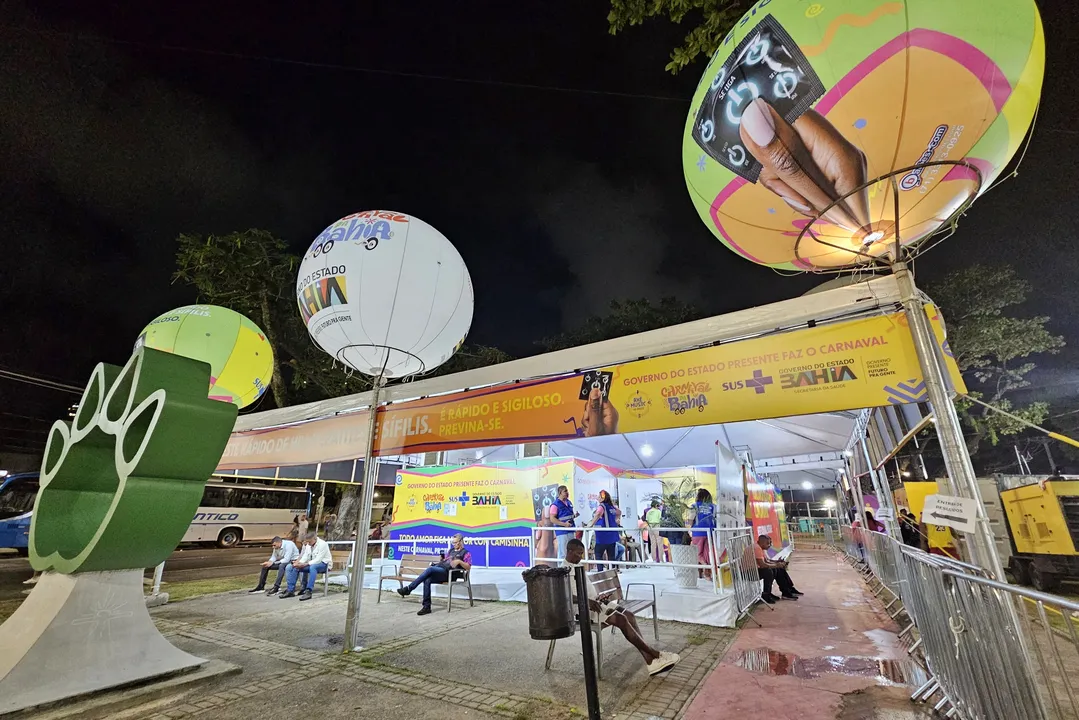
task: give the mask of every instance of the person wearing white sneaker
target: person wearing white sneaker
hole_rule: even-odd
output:
[[[596,592],[591,583],[586,583],[589,606],[593,613],[593,621],[599,621],[602,617],[602,625],[618,628],[626,639],[638,650],[647,666],[651,676],[671,669],[681,659],[677,654],[657,650],[648,645],[641,633],[634,615],[618,605],[609,594],[597,597]],[[569,565],[579,565],[585,554],[585,548],[581,541],[575,538],[568,542],[565,562]]]

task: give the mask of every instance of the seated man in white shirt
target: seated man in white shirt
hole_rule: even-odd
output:
[[[317,536],[316,532],[310,532],[305,535],[304,546],[299,558],[288,567],[286,573],[287,586],[286,591],[278,596],[283,599],[296,596],[295,590],[297,578],[301,572],[307,572],[307,580],[306,585],[298,596],[301,601],[311,599],[315,583],[319,573],[325,573],[332,569],[332,556],[328,544]]]
[[[268,574],[272,570],[278,570],[272,589],[266,591],[266,595],[271,596],[279,592],[282,579],[291,563],[298,558],[299,552],[296,546],[291,540],[283,541],[281,537],[274,537],[272,541],[273,550],[268,560],[261,564],[262,568],[257,586],[248,592],[252,594],[263,591]]]
[[[651,676],[670,670],[680,659],[678,654],[655,650],[644,640],[633,614],[616,605],[613,598],[609,594],[597,597],[595,589],[589,581],[586,585],[588,596],[588,604],[593,613],[593,622],[602,617],[603,626],[617,627],[628,641],[639,651],[646,664]],[[574,538],[568,541],[565,562],[570,565],[577,565],[584,559],[585,549],[582,542]]]

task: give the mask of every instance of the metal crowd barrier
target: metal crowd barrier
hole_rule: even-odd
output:
[[[889,606],[900,603],[892,618],[905,611],[911,622],[899,635],[910,635],[909,652],[926,666],[930,679],[913,693],[912,700],[926,702],[935,698],[934,709],[946,716],[974,720],[1079,720],[1079,603],[1001,582],[980,568],[904,545],[884,534],[842,527],[842,550],[856,562],[865,562],[869,574],[896,597]]]
[[[725,591],[724,570],[729,570],[729,561],[723,559],[720,549],[725,547],[718,535],[721,531],[716,529],[709,532],[709,564],[695,563],[680,563],[663,561],[658,563],[647,563],[648,554],[644,552],[644,544],[639,539],[643,562],[596,560],[586,561],[590,565],[599,565],[615,567],[632,567],[647,564],[651,567],[682,568],[711,571],[713,591],[717,594]],[[573,532],[582,532],[582,540],[586,548],[590,548],[595,531],[603,532],[606,528],[574,527]],[[650,532],[675,532],[679,533],[692,532],[694,528],[676,527],[650,527]],[[532,563],[541,562],[560,562],[561,558],[555,557],[543,557],[534,552],[530,554]],[[568,528],[553,526],[535,526],[533,530],[539,532],[552,532],[563,531]],[[641,530],[620,528],[623,534],[639,537]]]
[[[747,617],[760,626],[751,614],[754,605],[761,601],[762,584],[759,576],[757,563],[752,547],[756,541],[750,527],[731,530],[718,530],[728,555],[727,559],[732,579],[733,591],[739,618]]]

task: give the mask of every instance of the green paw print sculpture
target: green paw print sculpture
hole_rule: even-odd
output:
[[[207,399],[211,367],[203,362],[141,347],[123,368],[102,363],[94,369],[71,424],[58,420],[50,430],[41,472],[40,490],[35,503],[29,539],[30,560],[34,570],[67,573],[153,567],[166,559],[183,537],[202,498],[204,485],[220,460],[238,412],[236,405]]]

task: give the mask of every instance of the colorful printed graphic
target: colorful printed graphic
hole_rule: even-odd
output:
[[[633,362],[609,368],[597,377],[610,376],[607,399],[598,387],[595,398],[579,399],[588,373],[457,393],[397,404],[380,409],[376,445],[378,455],[553,440],[791,416],[886,405],[902,400],[897,387],[921,384],[921,372],[903,314],[845,322]],[[363,455],[367,413],[361,412],[280,428],[234,434],[219,469],[226,470],[351,459]],[[962,392],[965,388],[953,359],[946,358],[952,381]],[[938,312],[929,310],[940,343],[944,339]],[[656,398],[646,412],[639,412],[644,397]]]
[[[690,467],[647,470],[623,470],[585,460],[568,458],[556,459],[539,458],[502,463],[418,468],[400,471],[395,500],[398,505],[390,531],[392,555],[414,552],[437,555],[455,532],[462,532],[475,563],[503,567],[525,567],[529,564],[530,534],[541,514],[549,508],[559,485],[567,485],[575,509],[581,514],[576,523],[581,527],[590,521],[598,503],[599,490],[607,490],[622,512],[622,527],[635,532],[638,518],[654,497],[679,493],[690,498],[700,486],[715,494],[715,467]]]
[[[771,538],[776,549],[787,546],[790,542],[786,525],[785,507],[781,492],[771,483],[762,477],[754,475],[746,470],[747,521],[753,529],[754,540],[762,535],[767,535]]]
[[[295,287],[298,307],[312,340],[332,358],[366,375],[405,378],[434,370],[458,350],[470,328],[473,312],[473,289],[465,262],[449,240],[432,226],[415,217],[381,209],[348,214],[322,231],[301,260]]]
[[[837,0],[809,5],[793,0],[761,0],[732,28],[706,69],[692,101],[683,138],[683,168],[690,194],[703,221],[729,248],[753,262],[790,269],[832,268],[863,264],[894,250],[897,236],[908,247],[927,237],[992,183],[1017,150],[1030,125],[1041,93],[1045,52],[1042,25],[1034,0]]]
[[[141,332],[135,344],[135,350],[143,346],[206,362],[211,367],[209,398],[233,403],[242,408],[254,403],[268,388],[274,369],[273,351],[261,329],[246,317],[228,308],[209,305],[193,305],[175,309],[156,318]]]
[[[326,308],[338,305],[347,305],[346,275],[333,275],[318,279],[301,290],[297,299],[301,314],[305,324],[309,323],[313,315]]]
[[[551,489],[566,484],[584,521],[587,510],[575,495],[591,473],[599,471],[613,480],[613,472],[604,466],[580,460],[538,458],[505,463],[415,468],[400,471],[394,499],[398,506],[390,531],[391,549],[395,556],[411,552],[437,554],[446,548],[449,538],[456,532],[465,532],[467,545],[476,564],[506,567],[528,567],[531,529],[552,499]],[[475,541],[484,537],[495,538],[488,543]]]

